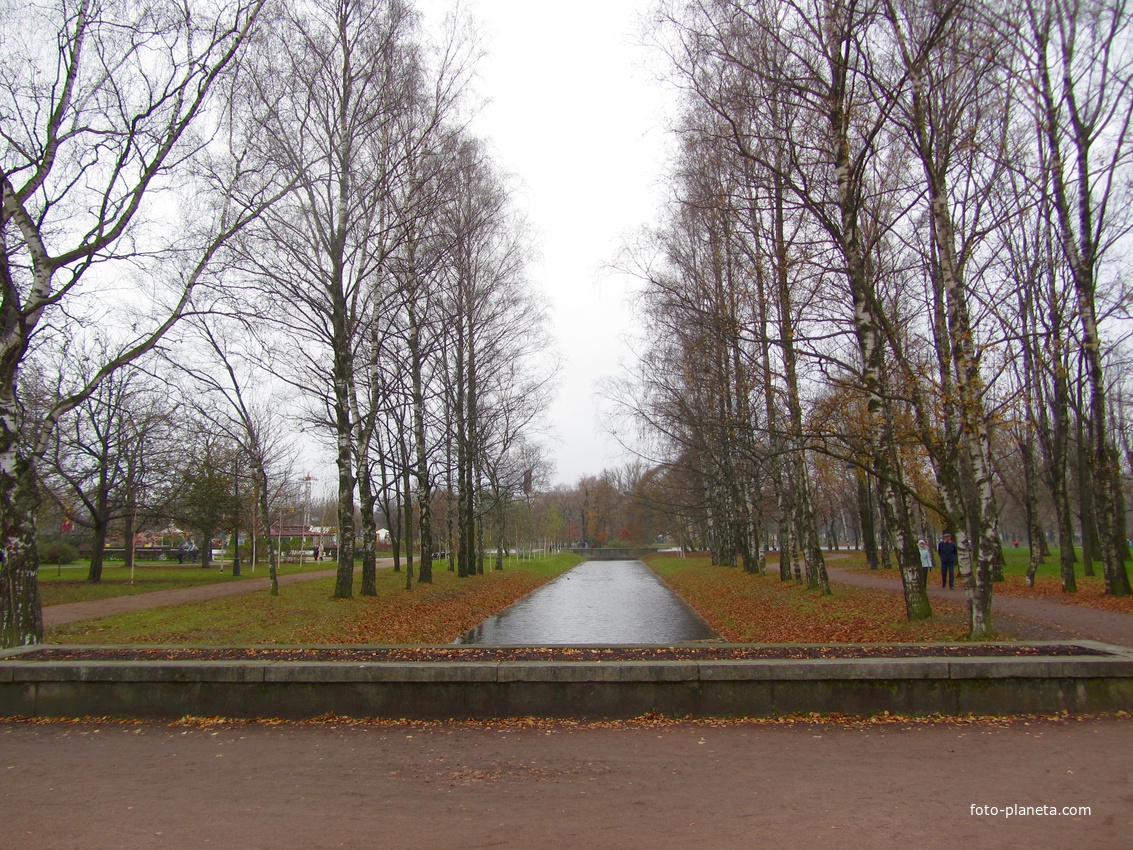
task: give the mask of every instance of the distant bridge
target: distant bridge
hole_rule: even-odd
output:
[[[660,547],[632,547],[630,548],[570,548],[571,552],[589,560],[637,560],[660,551]]]

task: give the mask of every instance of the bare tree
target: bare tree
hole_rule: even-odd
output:
[[[447,344],[451,351],[444,361],[450,372],[447,380],[455,453],[457,505],[457,573],[462,577],[483,572],[483,498],[487,437],[493,427],[490,412],[494,392],[498,395],[513,364],[530,352],[530,343],[540,317],[530,309],[531,301],[525,290],[529,246],[501,178],[478,141],[466,139],[457,153],[456,192],[443,220],[453,235],[450,272],[445,288],[449,326]]]
[[[310,414],[331,437],[338,473],[339,568],[335,596],[351,597],[355,540],[354,495],[360,484],[364,503],[364,592],[371,590],[373,574],[372,516],[375,494],[370,453],[383,402],[372,394],[379,383],[359,375],[385,347],[372,336],[388,325],[384,311],[397,305],[389,262],[402,248],[406,222],[422,216],[416,174],[459,103],[473,51],[454,22],[434,61],[427,58],[412,8],[401,0],[350,0],[344,3],[319,2],[290,10],[259,70],[258,103],[272,114],[264,140],[264,153],[295,180],[297,189],[250,239],[245,265],[265,292],[277,325],[295,341],[288,380],[324,407]]]
[[[191,381],[184,391],[184,408],[196,411],[195,419],[210,423],[210,430],[237,446],[243,457],[236,467],[233,487],[239,491],[239,468],[246,468],[254,521],[248,524],[254,536],[270,541],[271,518],[279,516],[292,474],[295,452],[285,428],[285,420],[276,413],[281,406],[277,397],[272,397],[270,377],[258,365],[258,352],[264,347],[246,322],[211,311],[203,316],[194,316],[184,324],[173,362]],[[279,595],[277,553],[268,543],[267,547],[271,595]],[[238,573],[238,558],[233,573]]]
[[[1099,303],[1106,272],[1105,261],[1131,228],[1128,171],[1133,153],[1133,64],[1128,47],[1133,21],[1124,3],[1107,0],[1030,0],[1025,5],[1019,41],[1036,102],[1036,124],[1044,139],[1047,170],[1042,176],[1058,226],[1058,244],[1071,278],[1082,335],[1082,353],[1087,367],[1088,415],[1091,444],[1085,458],[1095,490],[1106,592],[1115,596],[1133,593],[1124,564],[1125,542],[1117,540],[1119,479],[1116,451],[1109,428]]]
[[[146,219],[168,218],[168,199],[178,198],[185,182],[217,147],[209,142],[210,111],[215,93],[255,30],[265,0],[252,0],[222,7],[204,3],[146,5],[63,1],[46,6],[5,6],[2,30],[9,59],[0,71],[0,111],[5,114],[0,232],[5,247],[0,268],[0,497],[5,555],[0,574],[0,645],[36,643],[42,639],[34,518],[37,495],[35,459],[44,452],[58,418],[82,403],[108,375],[146,353],[179,318],[194,287],[209,276],[213,260],[230,238],[263,206],[262,173],[253,176],[254,189],[240,190],[249,177],[236,159],[211,169],[212,189],[195,182],[191,190],[216,202],[217,211],[191,204],[188,224],[143,228]],[[58,400],[36,420],[23,422],[16,401],[20,371],[34,335],[47,327],[75,328],[76,317],[94,318],[101,309],[133,320],[109,323],[119,331],[109,357],[86,380],[60,382]],[[132,270],[149,264],[148,273],[132,278]],[[241,132],[226,137],[239,145]],[[120,286],[133,290],[119,299]]]
[[[43,480],[47,491],[76,525],[90,530],[93,536],[88,582],[101,581],[108,534],[115,523],[124,522],[127,566],[132,565],[134,526],[139,515],[148,516],[158,507],[148,496],[161,492],[171,469],[162,467],[162,460],[167,458],[163,447],[171,438],[169,409],[145,374],[129,367],[108,376],[85,401],[62,417],[53,431],[47,452],[43,455]],[[82,362],[65,368],[82,373]],[[99,362],[99,357],[82,358],[84,363]]]
[[[338,597],[352,596],[355,534],[354,495],[357,480],[354,453],[354,351],[369,316],[369,297],[380,269],[389,222],[382,217],[390,196],[384,139],[390,137],[411,73],[413,14],[400,0],[353,0],[345,3],[319,3],[291,8],[257,70],[259,108],[272,110],[264,141],[265,153],[293,178],[297,189],[261,225],[250,242],[245,266],[262,282],[276,308],[275,319],[301,341],[289,380],[299,387],[328,385],[326,419],[333,437],[338,475]]]

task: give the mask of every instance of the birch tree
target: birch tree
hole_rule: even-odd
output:
[[[1125,544],[1117,540],[1118,520],[1119,463],[1108,422],[1107,390],[1104,372],[1105,343],[1099,321],[1108,277],[1106,262],[1129,231],[1131,221],[1129,169],[1133,150],[1133,17],[1123,0],[1027,0],[1019,40],[1034,96],[1036,124],[1043,136],[1048,158],[1046,173],[1042,175],[1058,225],[1058,246],[1071,278],[1081,330],[1082,352],[1086,362],[1090,445],[1086,460],[1095,489],[1106,593],[1121,596],[1133,593],[1124,563]]]
[[[7,60],[0,68],[0,113],[4,114],[0,220],[0,290],[0,508],[4,557],[0,572],[0,646],[36,643],[42,639],[34,519],[37,502],[36,464],[58,419],[90,396],[106,377],[151,349],[183,313],[194,287],[210,278],[213,261],[230,238],[263,206],[262,173],[245,175],[237,158],[211,170],[211,188],[193,178],[221,145],[210,142],[211,128],[219,125],[215,96],[256,31],[266,0],[219,4],[207,2],[141,4],[126,0],[62,0],[45,5],[5,4],[0,11],[0,40]],[[87,380],[62,381],[57,401],[35,421],[23,421],[16,402],[20,373],[34,336],[48,325],[64,328],[78,316],[97,317],[101,310],[116,332],[112,351]],[[238,144],[243,135],[237,128],[227,139]],[[192,203],[192,195],[210,202]]]
[[[383,213],[391,204],[390,151],[382,143],[396,135],[397,122],[414,77],[414,13],[400,0],[350,0],[341,3],[318,2],[290,7],[257,68],[256,109],[270,111],[261,151],[295,182],[295,191],[259,224],[245,256],[244,269],[262,285],[278,325],[303,342],[292,349],[290,381],[298,387],[327,385],[326,410],[317,413],[330,430],[337,471],[338,573],[334,596],[353,596],[356,469],[355,459],[355,352],[370,315],[373,294],[378,286],[391,223]]]

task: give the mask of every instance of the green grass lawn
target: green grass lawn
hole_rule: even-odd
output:
[[[360,569],[355,571],[355,596],[349,599],[332,599],[335,580],[331,577],[283,587],[275,598],[265,591],[78,622],[47,629],[45,637],[49,643],[82,644],[260,645],[267,644],[395,644],[450,643],[474,626],[582,560],[569,552],[533,560],[513,561],[502,570],[462,579],[444,568],[434,568],[434,583],[405,590],[405,573],[384,569],[377,573],[378,596],[360,597]]]
[[[265,578],[269,575],[266,563],[257,565],[254,571],[249,564],[242,564],[240,577],[231,576],[231,562],[223,562],[223,571],[218,564],[206,569],[197,564],[176,565],[166,561],[137,563],[132,576],[130,569],[119,563],[104,565],[101,582],[93,583],[85,581],[90,565],[85,563],[61,566],[41,565],[39,572],[39,586],[42,604],[46,606],[224,582],[239,581],[254,578]],[[334,562],[316,562],[306,561],[302,567],[293,563],[282,564],[279,571],[280,575],[336,568]]]
[[[1004,545],[1003,552],[1005,561],[1004,570],[1005,575],[1025,575],[1029,567],[1030,549],[1022,545],[1018,548],[1014,548],[1009,543]],[[1050,553],[1037,569],[1036,576],[1060,577],[1060,549],[1056,547],[1051,547]],[[1089,579],[1096,577],[1100,579],[1102,572],[1101,562],[1093,561],[1094,577],[1085,576],[1083,563],[1080,549],[1075,547],[1075,577]],[[1127,560],[1127,569],[1129,564]]]
[[[1029,568],[1030,549],[1023,545],[1016,549],[1009,542],[1003,546],[1004,561],[1004,575],[1024,576]],[[1060,578],[1059,547],[1051,547],[1050,553],[1037,569],[1036,577],[1045,577]],[[845,557],[832,561],[832,566],[860,568],[868,568],[863,552],[852,549],[842,549],[841,554]],[[1075,572],[1076,577],[1089,581],[1096,578],[1100,581],[1102,571],[1100,562],[1093,562],[1094,577],[1084,576],[1084,566],[1081,556],[1081,549],[1075,548],[1076,561]],[[934,552],[934,565],[939,568],[939,556]],[[824,550],[824,554],[828,557],[840,554]],[[1131,564],[1127,560],[1127,569]]]

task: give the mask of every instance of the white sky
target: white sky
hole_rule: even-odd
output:
[[[519,202],[532,222],[542,260],[531,270],[536,283],[547,296],[563,365],[559,394],[550,414],[556,440],[550,442],[556,465],[554,482],[568,484],[625,460],[617,443],[602,434],[595,383],[618,370],[619,362],[629,357],[623,338],[631,322],[627,294],[634,283],[606,268],[633,231],[655,219],[665,144],[665,92],[646,69],[647,53],[638,43],[638,17],[652,5],[652,0],[581,0],[555,4],[530,0],[466,0],[465,4],[483,35],[487,54],[478,66],[477,93],[487,102],[472,128],[495,152],[499,166],[517,177],[522,190]],[[451,6],[445,0],[417,0],[429,27]]]

